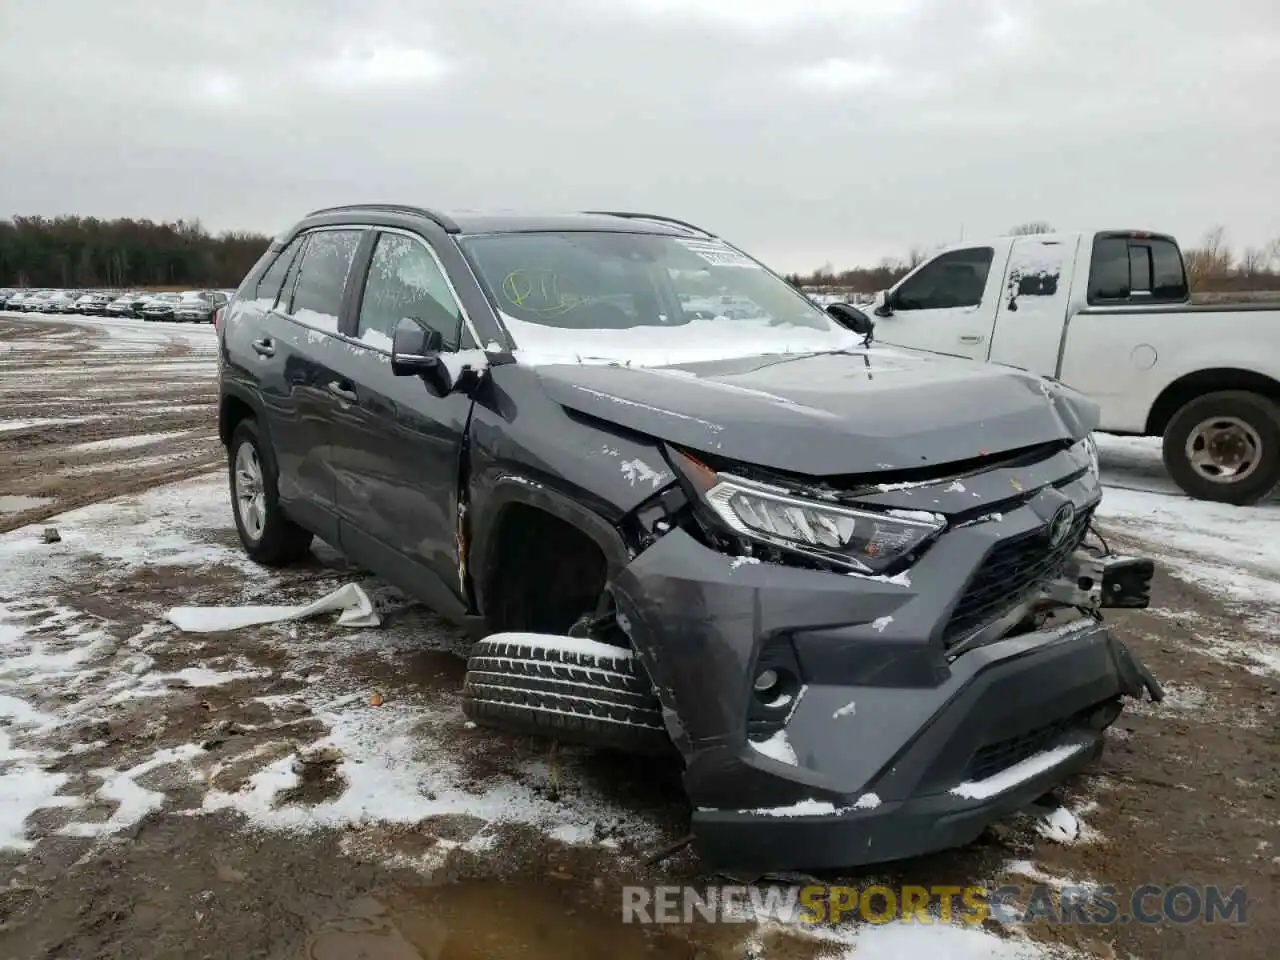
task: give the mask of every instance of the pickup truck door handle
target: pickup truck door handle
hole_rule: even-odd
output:
[[[984,335],[970,334],[959,335],[959,342],[967,344],[979,344],[985,341]]]
[[[358,402],[358,397],[350,381],[344,380],[339,381],[332,381],[326,385],[326,389],[335,396],[345,401],[353,403]]]
[[[275,348],[273,342],[270,338],[257,339],[252,341],[252,347],[259,355],[266,356],[273,356],[275,352]]]

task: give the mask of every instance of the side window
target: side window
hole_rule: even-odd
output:
[[[268,308],[274,304],[280,292],[284,278],[302,244],[303,238],[299,237],[285,247],[262,275],[257,284],[254,296],[255,300],[266,301],[261,305]]]
[[[1128,251],[1128,241],[1123,238],[1108,238],[1095,241],[1091,271],[1090,300],[1128,299],[1130,291],[1130,275],[1131,267]]]
[[[1151,287],[1152,297],[1158,300],[1183,301],[1189,296],[1188,284],[1180,251],[1174,243],[1161,239],[1152,239],[1149,244],[1151,255],[1152,272]]]
[[[1128,249],[1129,267],[1129,294],[1138,294],[1151,295],[1151,256],[1149,247],[1138,245],[1129,245]]]
[[[949,252],[936,258],[903,283],[894,294],[894,310],[918,310],[969,307],[981,305],[994,254],[993,248],[983,247]]]
[[[416,318],[440,333],[445,347],[451,350],[458,348],[462,324],[462,313],[435,258],[423,242],[401,234],[383,233],[379,237],[371,259],[359,314],[357,337],[372,346],[390,351],[395,328],[406,317]]]
[[[289,266],[276,306],[281,312],[288,313],[290,310],[297,282],[297,278],[307,245],[309,237],[304,235],[301,239],[300,249]]]
[[[363,231],[353,228],[349,230],[320,230],[310,234],[307,246],[301,258],[289,312],[298,321],[328,332],[337,333],[342,303],[348,277]]]
[[[1176,245],[1168,239],[1155,237],[1099,236],[1094,241],[1088,296],[1089,303],[1123,302],[1136,298],[1145,303],[1162,301],[1177,302],[1187,299],[1188,287],[1181,256]]]

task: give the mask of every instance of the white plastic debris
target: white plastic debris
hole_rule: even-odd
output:
[[[324,613],[340,611],[337,625],[354,628],[378,627],[381,621],[365,591],[358,584],[350,583],[310,604],[302,606],[265,606],[255,605],[239,606],[175,607],[167,612],[166,619],[181,630],[187,632],[210,632],[234,630],[249,626],[309,618]]]

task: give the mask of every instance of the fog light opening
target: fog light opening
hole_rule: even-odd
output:
[[[794,700],[796,684],[789,672],[768,668],[759,671],[753,682],[753,691],[760,704],[767,709],[780,709],[789,705]]]

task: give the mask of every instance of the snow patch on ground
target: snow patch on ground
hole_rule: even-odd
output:
[[[1177,489],[1161,466],[1159,438],[1123,438],[1098,435],[1106,489],[1098,514],[1104,529],[1131,538],[1150,550],[1156,560],[1178,578],[1220,596],[1245,619],[1262,644],[1254,661],[1280,675],[1280,647],[1274,639],[1280,634],[1280,504],[1273,500],[1248,508],[1191,499]]]
[[[332,710],[315,709],[315,716],[330,727],[330,734],[311,749],[330,748],[342,757],[335,772],[346,781],[346,789],[334,799],[311,805],[279,803],[279,794],[299,784],[296,753],[273,762],[254,775],[242,789],[233,792],[212,790],[203,798],[203,812],[230,810],[243,814],[254,827],[301,832],[358,824],[381,823],[414,824],[431,817],[462,814],[494,824],[517,823],[536,825],[563,842],[584,843],[594,832],[594,823],[614,819],[619,814],[606,803],[587,792],[553,803],[523,785],[499,778],[476,789],[463,786],[469,778],[450,755],[449,744],[423,735],[424,708],[386,704],[376,709],[345,704]],[[633,824],[637,834],[648,834],[647,825]]]
[[[78,453],[101,452],[127,450],[186,435],[190,431],[176,431],[170,432],[153,433],[111,438],[72,445],[66,448],[66,452],[74,454]]]
[[[755,928],[740,945],[737,955],[752,960],[761,960],[772,955],[768,944],[816,944],[823,960],[918,960],[925,957],[936,957],[942,960],[1085,960],[1090,955],[1062,946],[1037,943],[1022,936],[1006,937],[991,933],[981,927],[942,922],[939,917],[930,922],[894,922],[827,926],[797,922],[789,917],[769,915],[785,911],[773,909],[762,895],[745,905],[731,899],[722,902],[722,913],[726,918],[741,921],[755,921]],[[779,956],[791,955],[784,950]]]
[[[28,510],[37,508],[53,502],[53,498],[23,495],[2,495],[0,499],[0,515],[20,513]]]
[[[91,416],[72,418],[40,418],[0,420],[0,433],[12,432],[49,426],[66,426],[107,419],[106,415]]]
[[[1055,875],[1048,873],[1031,861],[1025,860],[1009,861],[1005,866],[1003,872],[1009,875],[1023,877],[1036,883],[1052,887],[1059,890],[1068,889],[1090,892],[1097,890],[1100,885],[1091,880],[1080,880]]]
[[[162,808],[165,800],[165,793],[144,788],[137,783],[137,778],[169,765],[182,764],[202,754],[202,748],[194,744],[159,750],[150,758],[124,771],[118,771],[108,768],[94,771],[94,775],[102,778],[102,784],[92,795],[102,801],[114,803],[117,807],[106,821],[73,821],[63,826],[58,832],[64,836],[98,837],[117,833],[137,824],[147,815]]]
[[[458,751],[453,726],[458,720],[455,700],[434,690],[372,706],[365,679],[339,665],[357,656],[401,657],[421,648],[422,636],[415,631],[412,644],[393,630],[352,630],[330,635],[325,622],[312,623],[302,641],[294,623],[267,627],[261,641],[279,648],[299,667],[281,672],[307,681],[302,691],[283,698],[328,727],[327,737],[305,749],[331,748],[342,792],[318,804],[280,796],[299,782],[299,752],[268,761],[264,748],[286,742],[278,739],[236,752],[234,745],[213,752],[182,743],[87,775],[100,780],[86,797],[58,796],[69,778],[41,769],[76,748],[52,748],[52,737],[146,698],[172,697],[179,690],[241,682],[250,687],[273,676],[273,670],[225,655],[200,656],[201,643],[159,621],[148,622],[124,641],[112,637],[109,623],[53,599],[63,585],[82,581],[85,560],[102,558],[108,579],[125,577],[135,569],[162,565],[243,569],[254,593],[273,590],[277,580],[265,577],[235,549],[208,534],[227,530],[231,519],[225,483],[217,474],[76,510],[53,519],[63,541],[44,545],[34,525],[0,535],[0,596],[23,597],[0,606],[0,844],[24,848],[30,814],[48,807],[94,806],[59,829],[69,836],[102,837],[124,830],[165,805],[168,790],[209,785],[194,815],[221,810],[238,811],[255,827],[293,831],[376,823],[412,824],[440,815],[466,815],[486,822],[468,848],[498,842],[491,829],[504,822],[531,825],[563,843],[617,844],[598,825],[643,847],[663,837],[657,822],[629,814],[577,772],[569,753],[556,773],[566,788],[554,803],[532,784],[540,778],[496,773],[479,782]],[[606,663],[631,654],[586,640],[523,634],[511,638],[527,645],[588,654]],[[216,781],[218,771],[255,756],[264,766],[246,780]],[[172,651],[190,648],[189,661],[173,664]]]

